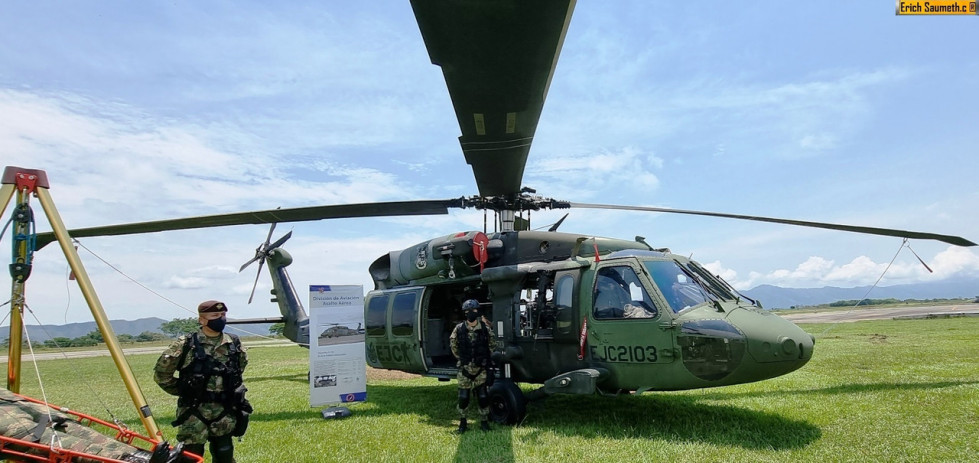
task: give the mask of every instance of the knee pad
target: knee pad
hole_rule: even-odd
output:
[[[228,435],[210,438],[210,450],[213,463],[234,463],[233,452],[233,444],[232,437]]]
[[[487,387],[484,385],[480,385],[476,390],[477,400],[480,408],[487,408],[489,405],[489,397]]]
[[[460,387],[459,392],[458,404],[460,409],[464,410],[468,407],[470,400],[470,390],[461,388]]]

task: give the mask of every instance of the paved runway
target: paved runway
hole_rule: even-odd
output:
[[[954,316],[979,316],[979,304],[961,304],[957,305],[900,307],[884,308],[861,308],[849,310],[838,310],[802,313],[780,312],[780,316],[795,323],[824,323],[853,322],[865,320],[889,319],[901,317],[927,318],[928,315],[934,314],[941,317]]]

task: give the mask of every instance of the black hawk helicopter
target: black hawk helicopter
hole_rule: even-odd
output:
[[[458,309],[464,299],[477,299],[499,338],[497,379],[491,391],[493,419],[505,423],[519,422],[525,414],[526,399],[560,393],[581,394],[677,390],[722,386],[763,380],[795,371],[813,358],[814,338],[796,325],[769,312],[694,261],[646,243],[642,237],[627,240],[556,231],[531,231],[523,213],[545,209],[589,208],[685,214],[749,220],[915,239],[933,239],[964,247],[976,244],[960,237],[901,230],[678,209],[570,202],[542,197],[521,186],[525,165],[574,6],[574,1],[527,2],[516,0],[473,1],[415,0],[411,4],[432,62],[442,69],[461,131],[460,142],[466,162],[471,165],[480,194],[456,199],[333,205],[245,212],[70,230],[74,238],[246,224],[271,224],[336,218],[446,214],[449,208],[473,208],[494,213],[499,231],[460,231],[381,255],[368,267],[375,286],[366,296],[364,329],[368,362],[372,367],[399,370],[447,380],[456,376],[455,360],[447,347],[452,328],[462,319]],[[251,261],[268,265],[282,318],[257,321],[285,321],[284,335],[297,343],[309,345],[309,320],[285,269],[293,259],[281,246],[290,235],[271,243],[272,230]],[[526,396],[516,383],[541,384]],[[38,249],[54,239],[50,234],[38,234]]]

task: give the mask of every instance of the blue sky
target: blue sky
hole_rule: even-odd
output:
[[[7,2],[0,19],[0,149],[2,164],[46,170],[59,213],[69,228],[260,209],[357,202],[452,198],[477,193],[458,144],[459,130],[439,67],[431,65],[408,2],[163,2]],[[979,62],[970,56],[979,36],[975,17],[897,17],[889,2],[819,2],[757,5],[630,1],[578,2],[530,154],[524,182],[543,195],[572,201],[673,207],[935,232],[979,239],[976,142]],[[744,290],[765,283],[792,287],[853,286],[873,284],[898,252],[881,285],[979,276],[979,251],[922,240],[910,245],[936,272],[930,275],[898,239],[730,220],[629,212],[573,210],[561,231],[627,238],[642,234],[648,242],[697,259]],[[185,318],[201,299],[227,301],[234,317],[274,316],[276,309],[265,297],[271,282],[263,274],[254,304],[245,305],[256,270],[237,271],[268,233],[265,226],[240,227],[82,240],[83,245],[126,275],[119,274],[83,248],[81,255],[110,318]],[[295,231],[286,247],[296,258],[290,272],[302,296],[310,284],[371,284],[366,266],[383,253],[457,231],[482,228],[483,214],[469,210],[438,217],[342,220],[280,225],[276,234]],[[83,321],[91,318],[56,246],[37,253],[27,303],[44,324]],[[565,212],[533,214],[535,227],[552,223]],[[50,229],[35,201],[40,231]]]

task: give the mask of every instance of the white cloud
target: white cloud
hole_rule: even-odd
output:
[[[601,192],[611,193],[623,197],[642,191],[646,196],[659,187],[660,182],[656,172],[663,168],[663,160],[657,156],[634,147],[625,147],[617,151],[602,150],[598,153],[554,156],[540,156],[530,159],[526,170],[525,183],[546,186],[546,194],[561,198],[573,198],[580,200],[595,196]]]
[[[869,277],[878,277],[884,270],[887,266],[887,263],[876,263],[866,256],[859,256],[849,263],[839,267],[831,268],[828,272],[821,275],[812,275],[819,277],[822,281],[826,281],[830,283],[837,282],[835,283],[850,281],[867,281]]]
[[[228,279],[233,278],[238,274],[238,269],[228,266],[217,266],[213,265],[195,269],[192,269],[187,272],[188,275],[194,277],[214,279]]]
[[[803,136],[799,142],[799,146],[804,149],[819,150],[828,150],[836,147],[837,141],[835,136],[824,134],[811,135],[811,134]]]
[[[210,286],[211,282],[207,278],[195,277],[183,277],[173,276],[165,283],[164,287],[168,289],[201,289]]]
[[[812,256],[792,269],[777,269],[766,272],[750,271],[747,278],[740,278],[738,272],[727,268],[720,262],[716,261],[704,266],[719,275],[738,289],[750,289],[759,285],[767,284],[785,287],[813,287],[834,286],[849,287],[871,285],[881,279],[879,284],[888,285],[938,280],[954,276],[959,277],[979,277],[979,256],[971,249],[955,246],[949,246],[926,263],[935,273],[930,273],[919,261],[908,253],[904,253],[905,260],[898,260],[891,264],[887,262],[877,262],[866,256],[859,256],[842,265],[836,265],[834,261],[816,256]]]
[[[929,266],[933,269],[936,280],[937,279],[959,275],[979,276],[979,256],[972,249],[955,246],[949,246],[946,250],[941,252],[933,258]]]
[[[62,206],[80,206],[101,211],[100,217],[89,214],[88,219],[103,224],[107,221],[127,221],[181,215],[190,215],[315,204],[348,203],[398,199],[411,195],[415,187],[404,184],[395,175],[369,168],[322,160],[309,164],[290,165],[287,159],[265,155],[258,156],[219,149],[220,137],[235,138],[237,133],[204,133],[203,128],[155,119],[123,106],[107,105],[68,95],[40,95],[3,89],[0,93],[0,143],[11,158],[30,159],[32,165],[45,166],[56,197]],[[324,171],[326,179],[294,180],[286,168]],[[137,209],[119,203],[123,201],[129,204],[138,202],[143,205]],[[126,119],[125,125],[116,119]]]
[[[737,281],[737,273],[735,270],[726,268],[718,261],[707,263],[701,265],[713,274],[719,276],[726,281],[733,284]]]

